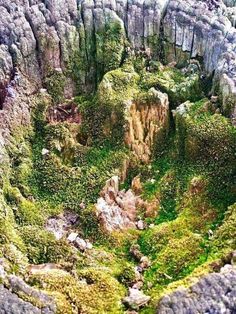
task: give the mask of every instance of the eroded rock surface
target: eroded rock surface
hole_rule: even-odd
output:
[[[126,191],[119,191],[119,180],[118,176],[114,176],[109,180],[108,180],[104,188],[101,193],[101,196],[98,200],[96,206],[97,211],[97,215],[100,221],[103,226],[107,231],[120,230],[130,228],[136,228],[135,222],[136,218],[136,212],[137,198],[131,190]]]
[[[222,268],[220,273],[214,273],[207,275],[199,280],[196,284],[187,289],[179,289],[171,294],[165,296],[160,302],[157,311],[158,314],[164,314],[171,313],[176,314],[183,313],[181,314],[194,313],[235,313],[236,281],[236,267],[229,265],[227,265]]]
[[[125,134],[125,142],[130,149],[135,152],[138,158],[146,162],[149,161],[156,144],[158,146],[157,140],[157,136],[162,132],[166,132],[168,128],[168,124],[169,118],[168,114],[169,112],[169,103],[167,95],[156,90],[153,87],[148,94],[150,99],[145,101],[144,99],[139,102],[132,102],[127,110],[126,120],[127,122],[127,130]]]
[[[14,275],[8,275],[4,270],[3,266],[1,264],[0,268],[0,272],[1,280],[5,283],[0,285],[0,313],[18,314],[25,313],[39,314],[40,313],[47,314],[51,314],[56,313],[56,306],[53,298],[42,292],[29,286],[29,285],[20,278]],[[41,307],[38,305],[41,304]]]
[[[108,1],[96,2],[70,0],[57,2],[53,1],[22,1],[0,1],[2,15],[0,23],[0,34],[1,38],[0,51],[0,56],[3,66],[1,70],[0,82],[4,89],[0,88],[2,103],[4,99],[5,87],[9,84],[16,69],[27,76],[33,82],[40,86],[45,78],[54,79],[54,75],[60,73],[60,79],[64,88],[66,97],[71,97],[75,92],[75,85],[79,84],[85,89],[95,84],[94,78],[100,78],[103,72],[117,67],[121,61],[126,36],[132,46],[138,49],[150,47],[153,54],[158,50],[157,37],[163,39],[165,54],[168,59],[177,59],[186,58],[181,50],[189,57],[202,57],[206,71],[210,73],[215,73],[215,81],[218,82],[225,112],[234,116],[236,88],[235,74],[236,54],[235,48],[236,38],[236,31],[232,24],[232,13],[229,21],[226,6],[233,6],[234,1],[225,1],[225,5],[222,1],[196,1],[166,0],[150,2],[141,0],[137,1]],[[113,25],[107,32],[105,37],[101,35],[108,25]],[[110,59],[109,53],[115,51],[114,58]],[[72,81],[77,77],[76,84]],[[96,57],[94,60],[94,51],[96,51]],[[79,73],[74,73],[77,68]]]

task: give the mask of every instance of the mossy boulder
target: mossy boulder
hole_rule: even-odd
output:
[[[122,287],[115,279],[101,271],[90,269],[79,272],[78,275],[79,279],[77,280],[69,274],[61,270],[46,272],[32,276],[31,275],[30,282],[45,290],[50,294],[55,297],[57,304],[57,311],[62,314],[67,313],[82,312],[90,314],[107,313],[122,313],[122,309],[121,300],[125,293],[124,289]]]
[[[142,84],[144,88],[148,89],[152,87],[159,89],[163,92],[167,93],[169,97],[171,106],[175,107],[183,102],[187,100],[194,101],[201,99],[203,95],[201,85],[199,73],[184,73],[180,70],[176,68],[172,67],[165,66],[159,65],[158,70],[153,72],[147,72],[143,75]]]
[[[236,248],[236,204],[235,204],[231,206],[230,207],[226,213],[225,216],[224,220],[222,224],[217,230],[214,236],[212,247],[215,252],[226,249],[229,250],[235,250]]]
[[[63,240],[56,240],[53,234],[45,230],[35,226],[26,226],[19,228],[19,231],[27,249],[26,250],[27,256],[30,262],[34,264],[51,263],[59,263],[65,261],[69,261],[74,260],[74,254],[73,250],[69,245],[67,241]]]

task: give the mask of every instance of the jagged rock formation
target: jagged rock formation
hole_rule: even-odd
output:
[[[127,109],[126,118],[127,123],[125,135],[125,142],[130,149],[135,152],[136,156],[145,162],[148,162],[152,154],[154,148],[157,143],[157,137],[161,132],[165,133],[168,129],[169,113],[169,105],[168,96],[152,88],[148,93],[147,100],[144,99],[137,103],[133,102],[129,105]]]
[[[137,212],[136,206],[138,201],[138,199],[131,190],[127,191],[119,191],[119,179],[117,175],[108,180],[101,193],[101,196],[98,200],[96,206],[97,214],[100,221],[105,230],[110,231],[117,230],[121,230],[129,228],[135,228],[135,223]]]
[[[220,273],[214,273],[207,275],[202,278],[195,284],[188,289],[179,289],[171,294],[165,296],[160,302],[157,311],[158,314],[170,314],[168,313],[176,314],[183,313],[181,314],[194,313],[235,313],[235,301],[236,289],[235,285],[236,275],[236,268],[230,265],[227,265],[222,268]]]
[[[219,87],[219,91],[222,96],[223,107],[228,114],[233,114],[235,99],[235,51],[236,31],[224,14],[226,7],[221,1],[212,9],[207,2],[189,0],[183,3],[179,0],[147,2],[144,1],[93,2],[71,0],[58,2],[54,1],[27,1],[23,3],[19,1],[0,1],[2,15],[0,33],[1,39],[0,56],[3,65],[0,78],[2,106],[6,95],[11,93],[5,89],[14,77],[16,68],[39,86],[43,81],[50,85],[46,78],[59,78],[68,98],[74,94],[76,85],[72,78],[79,77],[80,83],[84,88],[101,77],[101,72],[117,67],[121,61],[122,53],[124,49],[124,36],[126,36],[132,46],[138,49],[151,47],[153,53],[158,50],[157,39],[160,37],[167,48],[166,57],[179,60],[179,56],[174,46],[178,47],[187,53],[187,57],[203,57],[204,67],[208,73],[215,73],[215,82]],[[115,51],[115,63],[106,67],[103,63],[109,63],[109,52]],[[102,29],[107,31],[107,37],[101,36]],[[106,29],[111,23],[115,27],[111,29]],[[225,1],[228,6],[234,3]],[[78,73],[74,73],[77,68]]]

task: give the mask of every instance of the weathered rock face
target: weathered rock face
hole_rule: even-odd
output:
[[[173,314],[181,313],[185,314],[190,313],[234,313],[235,309],[235,299],[236,289],[235,285],[236,275],[236,268],[230,265],[227,265],[222,268],[220,273],[214,273],[207,275],[199,280],[196,284],[187,289],[180,289],[164,297],[160,302],[157,311],[158,314],[174,313]]]
[[[157,139],[161,132],[166,132],[168,129],[169,111],[169,107],[168,96],[152,88],[149,92],[150,100],[145,101],[144,99],[139,102],[132,102],[127,109],[126,122],[127,120],[127,130],[125,133],[125,142],[138,157],[140,159],[146,162],[149,160],[156,145],[160,144]]]
[[[127,191],[119,191],[119,179],[117,176],[113,176],[110,180],[108,180],[104,188],[101,193],[101,196],[98,200],[96,205],[97,215],[101,223],[105,230],[110,231],[119,230],[123,230],[129,228],[135,228],[136,212],[136,207],[138,199],[131,190]]]
[[[170,1],[166,15],[163,20],[164,36],[168,44],[167,55],[171,60],[178,58],[175,47],[176,46],[188,54],[189,58],[198,56],[203,58],[205,68],[208,73],[213,73],[215,70],[215,82],[218,82],[219,91],[222,96],[223,106],[226,112],[233,114],[235,103],[236,88],[234,76],[235,76],[235,51],[236,33],[229,20],[221,13],[225,9],[223,4],[219,3],[219,7],[211,10],[206,2],[195,2],[190,0],[188,1]]]
[[[1,280],[6,284],[7,282],[7,289],[2,283],[0,286],[0,313],[10,313],[14,314],[27,313],[37,314],[42,313],[46,313],[51,314],[56,313],[56,306],[53,298],[42,292],[31,287],[27,284],[20,278],[16,276],[12,275],[7,275],[2,265],[0,267],[0,274]],[[37,307],[34,303],[43,304],[42,308]]]
[[[95,2],[70,0],[52,1],[22,1],[0,1],[2,15],[0,23],[0,58],[2,62],[0,80],[1,86],[5,86],[11,80],[15,67],[40,86],[42,80],[46,77],[51,77],[55,70],[62,69],[62,77],[67,97],[72,96],[75,91],[75,85],[79,85],[83,89],[92,88],[101,77],[103,73],[118,66],[121,60],[124,49],[126,36],[132,46],[138,49],[150,47],[154,53],[160,49],[156,41],[160,35],[164,35],[168,59],[184,57],[174,47],[175,45],[191,57],[202,56],[207,73],[215,73],[215,79],[222,95],[223,106],[227,114],[234,114],[234,107],[236,91],[235,83],[235,53],[236,31],[227,17],[227,10],[225,5],[234,6],[234,1],[216,2],[166,0],[150,2],[141,0],[137,1],[109,1]],[[0,98],[4,98],[3,91]],[[162,28],[163,33],[159,34]]]

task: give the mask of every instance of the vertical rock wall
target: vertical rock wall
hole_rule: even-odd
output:
[[[65,93],[68,98],[77,92],[75,88],[78,83],[82,89],[88,89],[94,88],[106,69],[106,63],[112,64],[108,69],[110,70],[121,62],[125,44],[125,37],[134,48],[141,49],[150,47],[153,53],[160,51],[159,39],[164,39],[168,57],[176,58],[179,50],[183,50],[188,58],[202,57],[207,73],[215,73],[215,81],[218,89],[222,96],[223,105],[225,112],[234,118],[234,110],[236,99],[236,81],[235,77],[236,69],[236,31],[227,17],[225,4],[229,6],[235,5],[233,1],[218,1],[215,6],[204,1],[158,0],[154,1],[134,0],[95,1],[85,0],[81,1],[71,0],[50,1],[12,0],[0,0],[1,11],[0,26],[0,58],[2,65],[0,71],[0,88],[2,103],[5,97],[1,87],[7,85],[11,81],[16,69],[27,77],[31,83],[39,87],[46,77],[52,76],[55,71],[62,70],[62,78],[65,82]],[[121,30],[119,34],[115,34],[111,43],[101,35],[107,28],[110,23],[116,23]],[[115,49],[115,62],[107,61],[107,50],[111,53]],[[114,47],[115,40],[118,47]],[[112,34],[108,32],[107,37]]]

